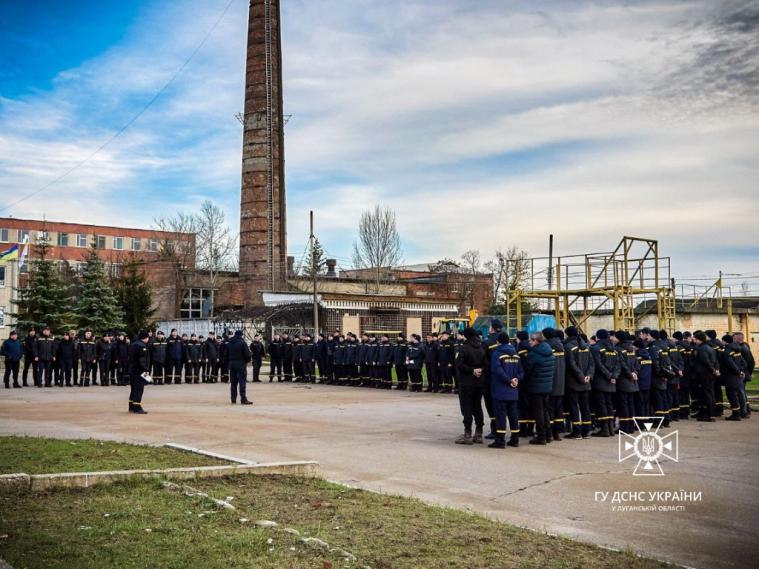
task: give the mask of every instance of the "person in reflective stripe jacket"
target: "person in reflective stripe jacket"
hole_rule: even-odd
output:
[[[502,332],[498,337],[498,347],[490,353],[490,386],[494,410],[496,418],[496,430],[494,442],[489,445],[490,448],[502,448],[506,446],[519,447],[519,411],[518,407],[519,393],[518,386],[525,374],[519,357],[514,346],[510,345],[508,334]],[[511,436],[507,444],[505,439],[507,425],[506,421],[507,417]]]
[[[652,412],[650,394],[652,383],[652,374],[653,370],[651,357],[645,342],[641,337],[634,341],[635,353],[638,364],[638,389],[639,387],[637,407],[641,416],[651,416]]]
[[[618,354],[610,339],[610,333],[604,329],[599,329],[596,334],[597,342],[591,348],[595,365],[595,373],[591,383],[593,391],[596,419],[599,429],[590,436],[609,437],[613,435],[613,419],[614,415],[613,400],[617,380],[621,372],[621,366]]]
[[[578,439],[590,437],[591,420],[589,398],[591,387],[591,380],[595,372],[594,361],[588,345],[580,338],[578,328],[571,326],[566,329],[567,339],[564,345],[566,365],[566,387],[569,395],[570,417],[572,424],[571,438]]]
[[[639,400],[638,372],[640,367],[632,341],[632,336],[625,331],[619,331],[614,334],[618,342],[616,346],[621,364],[621,372],[617,384],[617,412],[619,420],[619,427],[622,432],[629,433],[634,432],[634,417],[639,414],[637,404]]]
[[[720,368],[723,381],[726,389],[728,401],[730,405],[731,413],[726,419],[732,421],[740,421],[746,403],[744,393],[742,388],[747,366],[740,345],[734,341],[732,335],[726,335],[721,339],[725,345]]]

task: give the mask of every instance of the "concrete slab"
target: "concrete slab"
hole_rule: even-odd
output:
[[[519,525],[617,548],[625,548],[692,567],[717,568],[741,566],[759,555],[759,447],[759,417],[738,423],[711,423],[679,422],[680,462],[663,462],[665,477],[633,477],[634,462],[619,463],[617,439],[566,441],[539,448],[524,445],[518,449],[497,450],[453,445],[451,440],[461,432],[456,396],[389,392],[356,388],[267,383],[249,385],[254,407],[231,406],[225,385],[150,386],[143,403],[150,414],[141,417],[126,413],[127,389],[116,387],[63,388],[10,390],[0,395],[0,433],[115,440],[157,444],[174,442],[258,462],[318,460],[326,478],[358,487],[416,497],[428,502],[464,508]],[[701,501],[674,501],[656,493],[701,492]],[[612,503],[614,492],[626,492],[625,501]],[[685,511],[660,511],[661,507],[683,506]]]

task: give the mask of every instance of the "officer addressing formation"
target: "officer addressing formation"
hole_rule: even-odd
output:
[[[207,336],[179,335],[177,330],[138,333],[133,340],[123,332],[106,331],[97,339],[91,330],[70,331],[56,339],[48,327],[30,330],[22,341],[15,330],[3,341],[0,351],[5,360],[4,387],[130,386],[129,412],[143,415],[142,398],[145,383],[168,384],[229,383],[231,404],[252,405],[246,391],[248,365],[253,367],[253,382],[258,382],[266,353],[270,357],[269,382],[299,382],[431,393],[457,393],[465,430],[455,443],[469,445],[492,439],[491,448],[518,447],[520,438],[529,438],[531,444],[542,445],[568,438],[609,437],[620,431],[631,434],[635,428],[634,417],[661,416],[663,428],[678,420],[713,421],[724,414],[725,396],[730,410],[726,420],[737,421],[751,417],[746,390],[756,363],[742,333],[726,334],[720,339],[715,331],[675,332],[670,339],[666,331],[643,328],[635,332],[598,330],[590,339],[572,325],[564,331],[550,328],[529,335],[521,330],[512,341],[497,318],[492,320],[487,340],[472,328],[464,329],[463,335],[429,334],[424,341],[419,335],[383,334],[321,334],[315,339],[309,334],[275,334],[267,345],[257,333],[248,346],[241,331],[225,331],[220,340],[212,331]],[[489,433],[484,436],[483,398],[489,421]]]

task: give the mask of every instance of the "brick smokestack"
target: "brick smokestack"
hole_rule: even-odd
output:
[[[280,9],[279,0],[251,0],[249,8],[243,135],[240,235],[240,279],[245,291],[245,306],[262,305],[260,291],[281,289],[286,273],[287,265],[283,114]]]

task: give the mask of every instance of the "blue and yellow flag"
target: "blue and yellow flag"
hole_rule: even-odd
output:
[[[0,265],[4,264],[12,260],[15,260],[19,258],[19,245],[15,244],[8,249],[4,251],[0,251]]]

